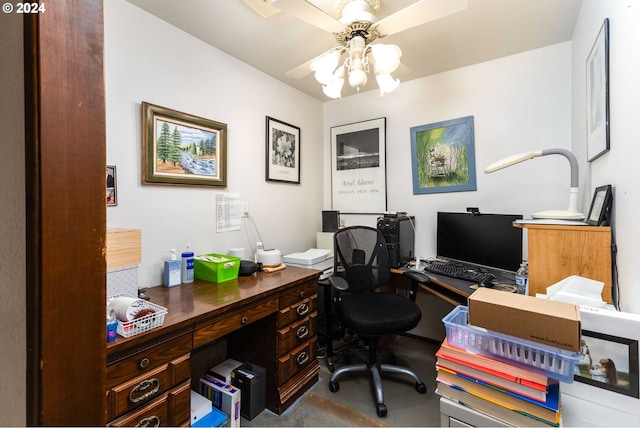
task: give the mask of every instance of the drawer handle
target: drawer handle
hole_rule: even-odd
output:
[[[144,369],[150,364],[150,360],[148,358],[144,358],[140,361],[139,365],[140,369]]]
[[[157,416],[150,416],[152,417],[145,418],[141,420],[140,421],[136,426],[137,427],[159,427],[160,425],[160,418]]]
[[[242,326],[243,325],[247,324],[248,320],[248,318],[249,317],[246,316],[242,317],[241,322]]]
[[[303,289],[300,293],[300,298],[304,298],[305,297],[304,292],[304,291]]]
[[[309,360],[309,355],[306,351],[302,351],[296,358],[296,361],[299,366],[302,366],[306,364]]]
[[[296,312],[298,316],[304,316],[308,314],[309,312],[309,307],[306,303],[302,303],[296,308]]]
[[[137,403],[148,399],[156,394],[160,389],[160,381],[156,378],[151,378],[153,379],[148,379],[141,382],[131,390],[129,396],[129,400],[133,403]],[[144,393],[140,396],[134,399],[134,393]],[[148,391],[146,391],[150,388],[154,388]]]
[[[298,328],[296,332],[296,335],[299,340],[302,340],[307,338],[309,334],[309,330],[307,326],[305,325],[303,325]]]

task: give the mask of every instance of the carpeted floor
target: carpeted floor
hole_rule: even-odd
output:
[[[413,379],[400,375],[383,375],[384,400],[388,410],[387,417],[377,417],[373,390],[369,373],[355,374],[346,374],[339,380],[340,388],[336,393],[330,392],[328,386],[330,374],[324,359],[320,360],[320,378],[316,385],[280,416],[266,410],[250,421],[242,418],[241,426],[314,427],[338,427],[386,426],[399,427],[422,426],[440,426],[439,397],[435,392],[435,354],[439,345],[402,336],[398,336],[392,346],[398,364],[409,367],[416,371],[427,387],[427,394],[420,394],[416,391]]]

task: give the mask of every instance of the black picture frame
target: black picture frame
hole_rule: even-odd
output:
[[[266,119],[266,156],[265,177],[266,181],[285,182],[289,183],[300,184],[301,167],[300,162],[301,137],[300,128],[277,119],[267,116]]]
[[[106,206],[117,206],[117,184],[116,165],[106,165]]]
[[[582,349],[587,349],[590,364],[588,370],[577,364],[573,380],[620,394],[635,398],[640,398],[638,363],[638,340],[631,338],[625,338],[583,329],[581,335]],[[614,359],[617,365],[616,377],[615,381],[609,380],[605,373],[599,372],[600,368],[606,365],[612,355],[615,355]],[[594,349],[607,350],[598,354],[591,355]],[[619,369],[625,367],[624,371]],[[612,365],[615,370],[616,365]]]
[[[606,226],[610,224],[609,220],[613,197],[611,185],[604,185],[596,188],[594,194],[586,220],[587,224],[593,226]]]
[[[610,150],[610,123],[609,90],[609,18],[603,22],[586,61],[586,67],[587,129],[587,160],[591,162]]]

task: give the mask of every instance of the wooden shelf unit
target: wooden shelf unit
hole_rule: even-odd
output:
[[[612,244],[610,227],[596,226],[551,225],[543,224],[526,224],[514,223],[514,226],[526,229],[528,234],[528,250],[529,294],[546,293],[546,288],[571,275],[576,275],[603,282],[602,300],[612,303]]]

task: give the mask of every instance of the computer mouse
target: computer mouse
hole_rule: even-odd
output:
[[[492,282],[491,278],[487,277],[478,283],[479,288],[480,287],[493,288],[494,286],[493,282]]]

